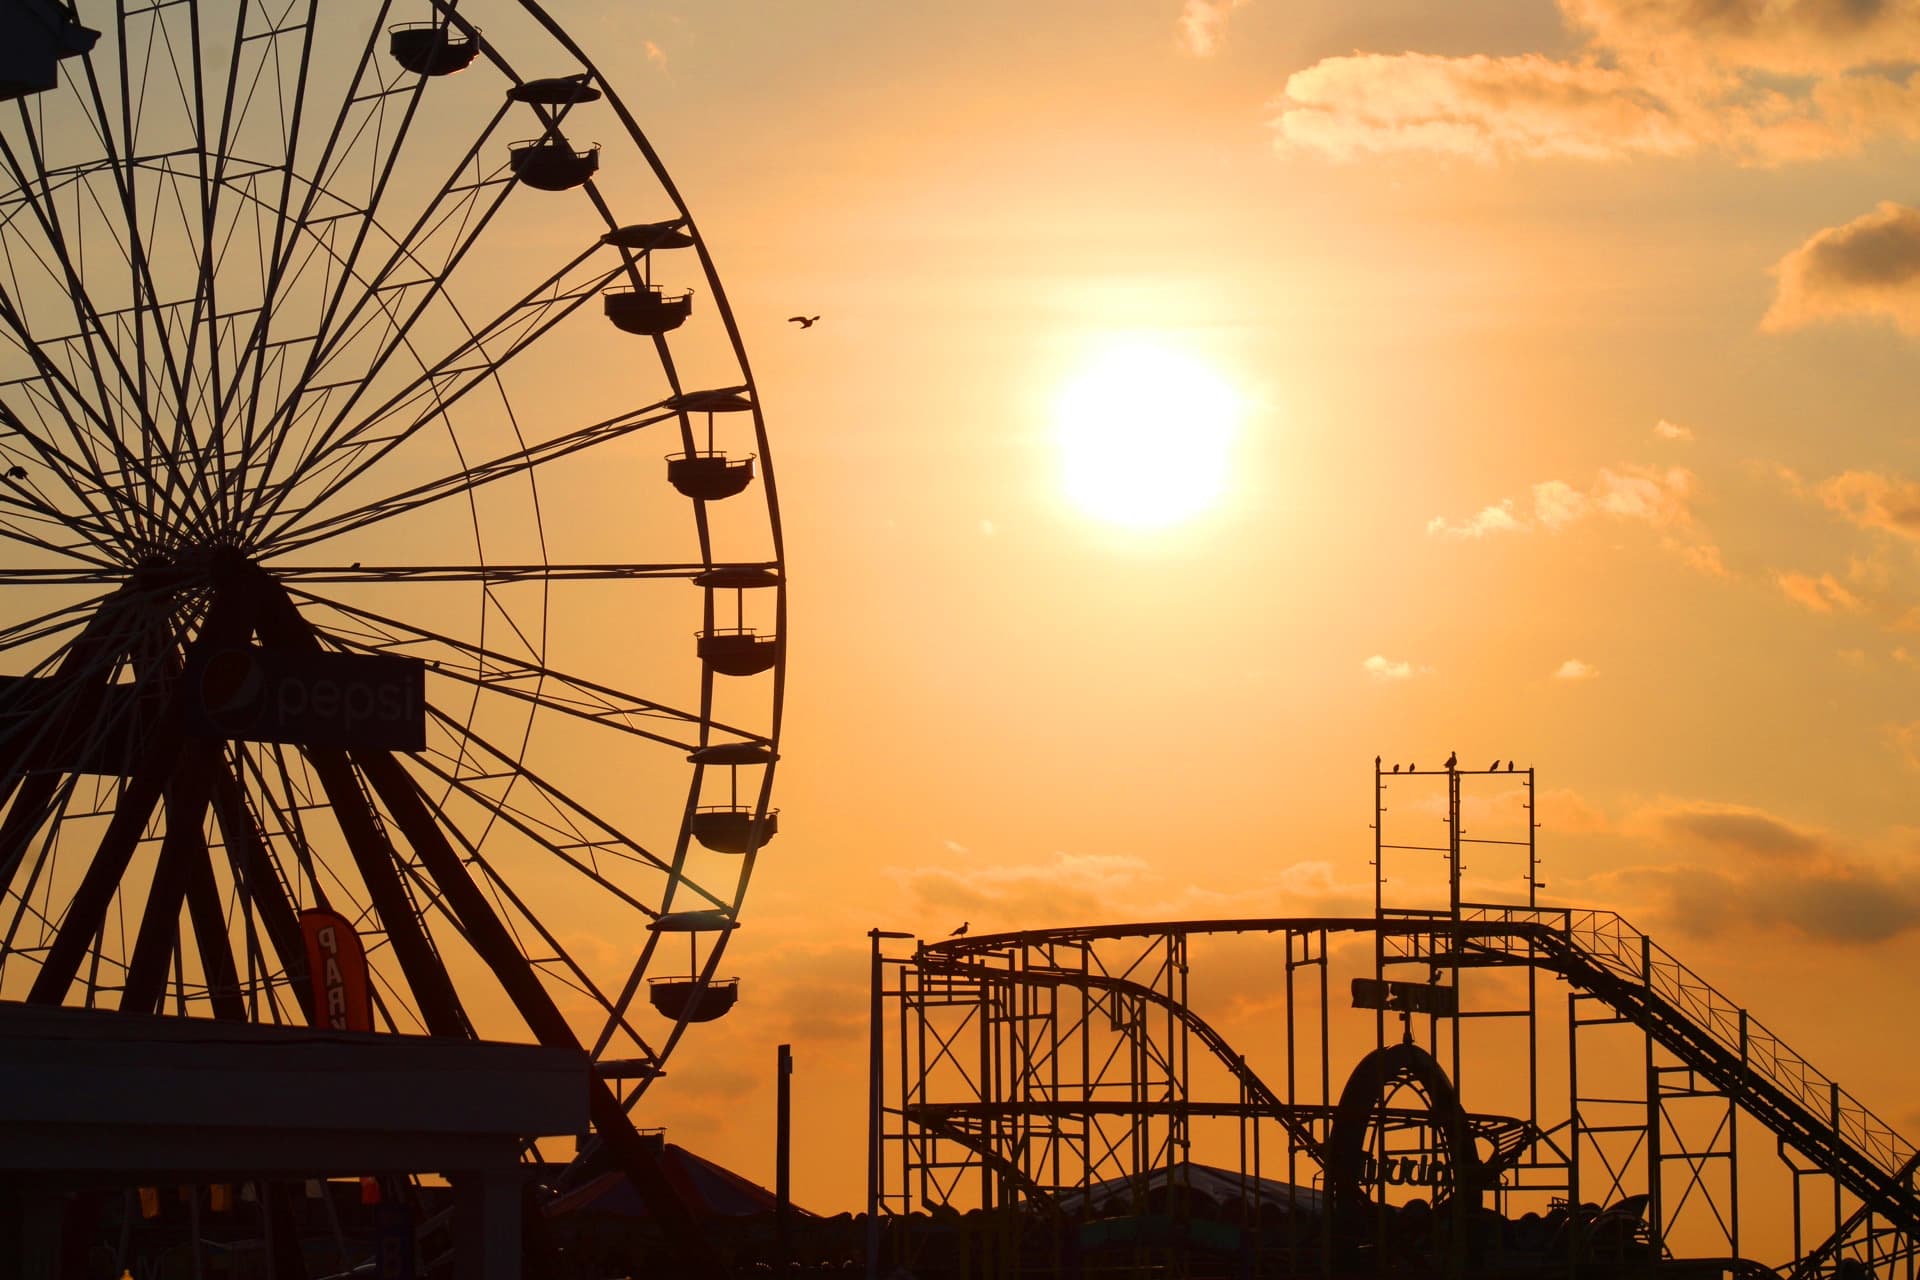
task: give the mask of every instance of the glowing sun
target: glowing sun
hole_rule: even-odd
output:
[[[1132,341],[1106,348],[1064,384],[1055,406],[1054,420],[1067,498],[1084,513],[1107,522],[1138,528],[1163,528],[1191,518],[1212,507],[1225,492],[1242,409],[1241,399],[1225,379],[1202,362],[1152,342]]]

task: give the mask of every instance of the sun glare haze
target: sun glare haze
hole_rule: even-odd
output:
[[[1243,408],[1241,397],[1214,368],[1171,347],[1150,340],[1132,339],[1111,343],[1085,363],[1061,388],[1055,406],[1054,421],[1064,495],[1083,513],[1108,523],[1140,529],[1162,528],[1188,521],[1214,507],[1227,491]]]

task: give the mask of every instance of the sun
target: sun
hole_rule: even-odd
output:
[[[1237,392],[1216,370],[1190,356],[1151,340],[1128,340],[1107,346],[1068,380],[1056,400],[1054,422],[1066,496],[1082,512],[1102,521],[1138,529],[1164,528],[1192,519],[1216,505],[1226,491],[1243,405]]]

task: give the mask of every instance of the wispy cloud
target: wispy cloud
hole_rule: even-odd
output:
[[[1798,573],[1777,573],[1775,577],[1776,583],[1787,598],[1814,613],[1857,612],[1865,607],[1862,600],[1838,581],[1831,573],[1825,573],[1816,578],[1810,575]]]
[[[1179,20],[1180,41],[1185,51],[1196,57],[1211,57],[1219,48],[1227,21],[1231,13],[1247,4],[1249,0],[1184,0]]]
[[[1584,490],[1557,478],[1539,482],[1530,487],[1531,512],[1523,515],[1510,497],[1460,522],[1436,516],[1425,525],[1428,534],[1473,539],[1495,533],[1522,533],[1540,529],[1555,533],[1594,516],[1644,524],[1658,533],[1662,544],[1697,571],[1713,576],[1728,576],[1719,549],[1698,525],[1692,509],[1699,482],[1688,468],[1626,464],[1600,469],[1594,481]]]
[[[1884,200],[1871,212],[1840,225],[1820,230],[1778,262],[1773,270],[1778,283],[1774,301],[1761,322],[1765,330],[1779,333],[1823,321],[1861,317],[1888,320],[1908,334],[1920,334],[1920,209]]]
[[[1694,441],[1695,435],[1691,428],[1662,419],[1653,426],[1653,435],[1665,440],[1685,443]]]
[[[643,43],[643,50],[646,60],[657,67],[663,68],[667,66],[668,59],[665,51],[661,46],[651,39],[645,39]]]
[[[1364,660],[1361,665],[1370,677],[1379,682],[1401,681],[1411,679],[1418,671],[1411,662],[1403,660],[1392,660],[1380,654],[1376,654]]]
[[[1480,159],[1569,157],[1600,160],[1724,150],[1753,163],[1779,163],[1855,151],[1874,136],[1914,136],[1920,129],[1920,78],[1910,68],[1920,57],[1920,22],[1913,0],[1861,4],[1798,0],[1561,0],[1562,14],[1585,41],[1574,57],[1362,53],[1323,60],[1290,76],[1276,105],[1274,125],[1280,144],[1349,159],[1369,153],[1419,151]]]
[[[1819,486],[1817,492],[1822,503],[1859,527],[1893,534],[1905,539],[1920,539],[1920,482],[1871,471],[1851,470],[1830,478]]]
[[[1489,506],[1467,519],[1457,522],[1449,522],[1443,517],[1436,516],[1427,523],[1427,533],[1462,538],[1478,538],[1493,534],[1519,531],[1525,527],[1515,516],[1513,501],[1509,498],[1494,506]]]
[[[1553,674],[1555,679],[1565,681],[1582,681],[1596,678],[1599,674],[1598,668],[1578,658],[1569,658],[1560,665]]]

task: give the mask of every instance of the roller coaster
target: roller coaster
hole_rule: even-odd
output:
[[[1631,1275],[1913,1280],[1920,1265],[1920,1152],[1863,1103],[1647,935],[1614,913],[1542,903],[1533,770],[1382,771],[1375,762],[1373,914],[1086,925],[918,941],[874,931],[869,1207],[874,1270],[897,1263],[923,1275],[1359,1276],[1417,1274],[1605,1277]],[[1525,889],[1508,903],[1469,901],[1462,891],[1519,880]],[[1515,873],[1463,879],[1463,856]],[[1400,836],[1444,821],[1444,845]],[[1415,906],[1396,898],[1440,893],[1443,871],[1446,905]]]

